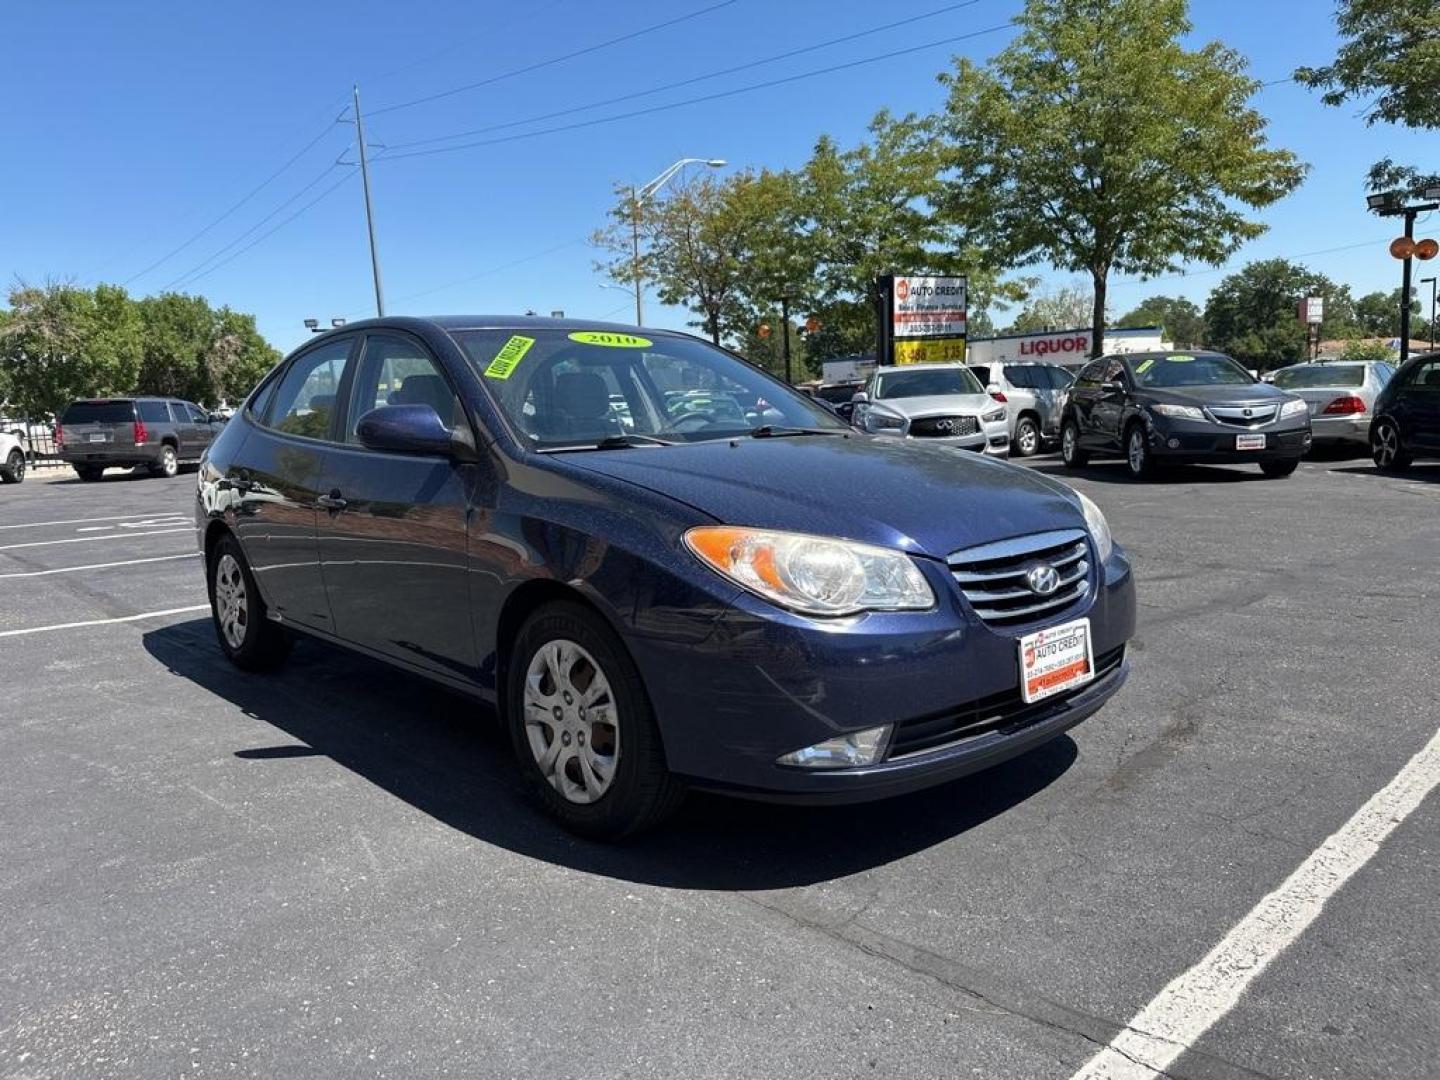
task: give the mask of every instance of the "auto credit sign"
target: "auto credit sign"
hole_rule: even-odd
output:
[[[893,362],[898,364],[955,361],[964,360],[967,328],[967,279],[963,276],[896,276],[889,280],[890,311],[889,317]]]

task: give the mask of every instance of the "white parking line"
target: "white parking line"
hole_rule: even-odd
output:
[[[121,617],[81,621],[37,627],[0,631],[0,638],[19,636],[62,630],[128,622],[210,610],[209,604],[156,611]]]
[[[127,521],[138,520],[148,517],[161,517],[182,516],[180,512],[172,514],[156,511],[148,513],[132,513],[124,515],[93,517],[82,519],[69,519],[37,522],[0,525],[0,530],[75,524],[84,524],[103,521]]]
[[[194,531],[191,527],[153,530],[125,533],[118,533],[45,541],[37,541],[6,545],[0,545],[0,551],[64,544],[104,540],[127,539],[144,536],[159,535]]]
[[[22,572],[0,573],[0,580],[15,578],[26,578],[134,565],[200,557],[199,551],[180,554],[68,567]]]
[[[1170,983],[1130,1021],[1115,1039],[1072,1076],[1072,1080],[1154,1080],[1239,1002],[1246,989],[1284,949],[1294,942],[1318,917],[1325,903],[1375,855],[1383,841],[1440,783],[1440,735],[1440,730],[1396,775],[1302,863],[1280,887],[1266,896],[1198,963]]]

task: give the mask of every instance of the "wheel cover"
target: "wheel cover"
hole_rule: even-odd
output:
[[[1036,448],[1037,438],[1037,432],[1034,424],[1028,420],[1022,422],[1019,428],[1018,439],[1022,453],[1031,453]]]
[[[1393,426],[1387,422],[1382,424],[1377,428],[1372,452],[1376,463],[1382,467],[1387,467],[1393,463],[1398,453],[1398,436]]]
[[[162,470],[166,476],[172,476],[176,474],[178,470],[178,465],[175,453],[172,449],[167,448],[162,453]]]
[[[226,553],[220,559],[216,569],[214,591],[214,606],[216,618],[225,641],[233,649],[239,649],[243,645],[248,627],[248,602],[244,576],[239,564],[232,554]]]
[[[1141,472],[1145,465],[1146,451],[1143,434],[1139,429],[1135,429],[1131,433],[1128,443],[1127,459],[1132,472],[1137,473]]]
[[[545,780],[568,802],[589,805],[604,796],[614,782],[620,749],[619,715],[608,678],[590,653],[573,641],[559,638],[545,643],[532,657],[526,672],[523,706],[526,740]]]

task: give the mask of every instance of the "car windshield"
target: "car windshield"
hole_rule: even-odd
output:
[[[1357,365],[1324,365],[1316,364],[1283,369],[1275,373],[1273,385],[1285,389],[1359,387],[1364,384],[1364,367]]]
[[[1152,388],[1209,385],[1249,385],[1255,381],[1242,367],[1227,357],[1216,354],[1201,354],[1193,355],[1178,354],[1146,357],[1129,361],[1131,373],[1139,386]]]
[[[507,419],[535,449],[594,446],[608,439],[622,447],[629,436],[636,442],[692,442],[745,435],[756,429],[803,428],[845,433],[849,428],[823,407],[734,356],[697,339],[657,333],[524,328],[457,331],[454,335]]]
[[[932,368],[903,371],[887,372],[877,377],[875,398],[880,399],[894,399],[935,395],[982,394],[984,389],[971,371],[965,368]]]

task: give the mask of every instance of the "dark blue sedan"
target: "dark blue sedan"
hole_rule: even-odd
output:
[[[893,795],[971,774],[1054,737],[1093,713],[1124,683],[1135,612],[1131,567],[1092,502],[1050,478],[963,450],[868,436],[734,355],[685,334],[596,323],[518,318],[388,318],[350,325],[306,343],[262,382],[210,449],[199,478],[197,520],[219,645],[239,667],[260,671],[283,661],[294,631],[330,640],[495,704],[533,788],[564,825],[590,836],[619,837],[657,822],[690,786],[802,801],[857,801]]]

